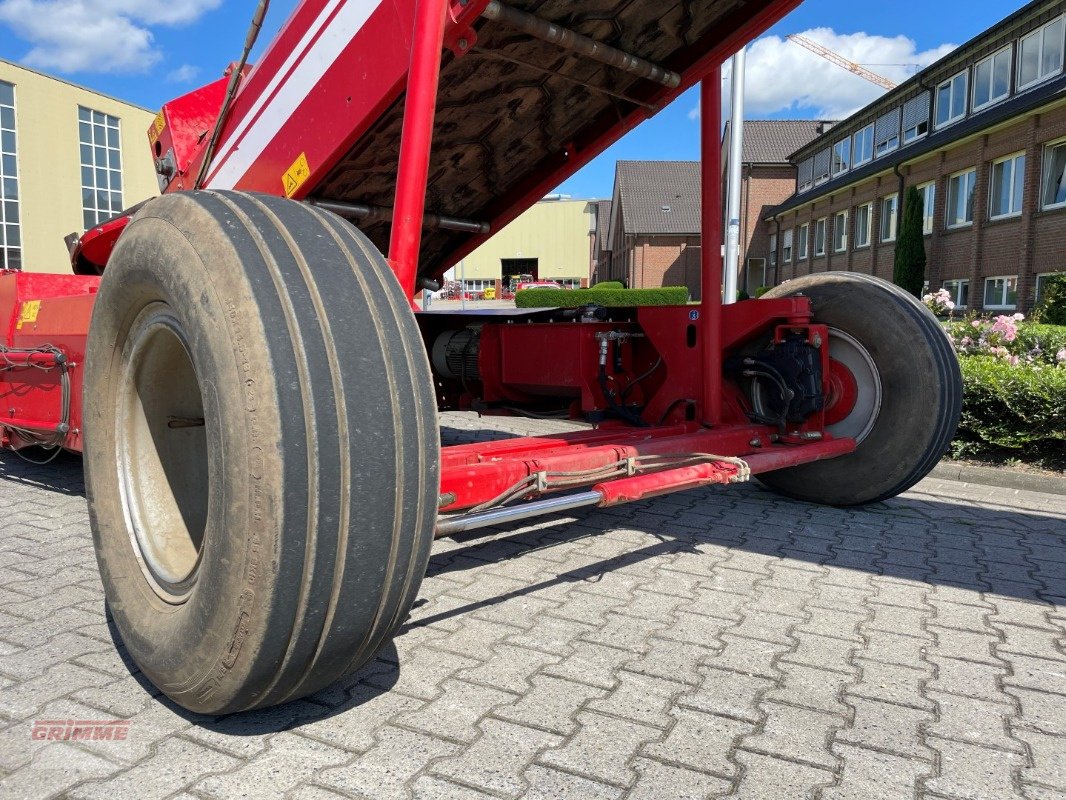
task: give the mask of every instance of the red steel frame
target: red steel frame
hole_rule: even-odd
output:
[[[698,306],[642,311],[637,320],[652,327],[696,325],[699,349],[678,380],[697,407],[697,416],[686,418],[666,407],[660,427],[634,428],[614,423],[593,431],[443,448],[442,455],[442,511],[462,511],[492,500],[522,480],[543,473],[599,469],[640,457],[714,453],[745,459],[753,474],[842,455],[855,449],[852,439],[834,439],[822,430],[825,414],[807,424],[808,438],[794,437],[785,445],[774,428],[748,423],[722,371],[725,352],[755,334],[775,328],[814,330],[807,300],[800,298],[723,307],[718,287],[722,284],[720,175],[721,65],[725,58],[793,9],[800,0],[784,0],[743,19],[733,34],[696,60],[676,89],[659,88],[647,99],[660,107],[701,81],[702,221],[702,299]],[[411,43],[404,84],[393,67],[378,79],[387,88],[362,118],[313,142],[314,166],[290,197],[305,197],[325,171],[404,87],[406,95],[389,260],[409,298],[415,293],[442,48],[474,35],[469,27],[489,1],[417,0],[410,22]],[[9,313],[5,340],[12,349],[54,344],[67,354],[75,397],[80,397],[80,364],[97,278],[68,278],[51,285],[40,276],[0,275],[0,314]],[[26,381],[27,370],[57,365],[45,355],[28,355],[23,362],[10,355],[0,381],[0,428],[5,446],[18,447],[33,442],[23,431],[55,432],[58,425],[55,377],[42,370]],[[219,165],[211,164],[208,185],[227,169],[227,159],[247,142],[256,120],[285,92],[285,79],[296,80],[300,66],[280,46],[263,56],[269,70],[248,76],[249,94],[239,99],[225,127]],[[577,143],[558,161],[500,200],[491,227],[497,231],[552,187],[584,165],[645,118],[648,113],[639,110],[620,120],[614,119],[589,141]],[[736,478],[740,467],[730,462],[710,460],[655,472],[630,471],[627,477],[596,484],[605,505]],[[277,139],[267,144],[252,168],[234,186],[282,193],[275,181],[290,155],[278,152]],[[308,40],[317,25],[328,25],[344,4],[301,4],[278,41]],[[93,263],[104,263],[127,220],[122,218],[85,234],[77,252]],[[353,39],[391,32],[404,15],[400,10],[392,20],[373,13]],[[80,403],[75,403],[64,447],[80,450]],[[361,56],[351,44],[337,59],[336,69],[351,69]],[[312,120],[321,99],[308,94],[300,108]],[[484,237],[472,237],[453,254],[458,259],[478,246]],[[848,379],[826,369],[826,382],[846,388]],[[392,40],[383,46],[395,57],[398,45]],[[199,164],[182,165],[186,174],[196,174]],[[203,96],[218,98],[218,86],[203,91]],[[29,316],[26,309],[39,298],[41,307]],[[273,176],[275,186],[265,187],[263,175]],[[157,126],[152,144],[158,142],[163,129]],[[57,323],[64,312],[73,325]],[[190,188],[178,180],[171,189]],[[830,363],[823,347],[823,366]]]

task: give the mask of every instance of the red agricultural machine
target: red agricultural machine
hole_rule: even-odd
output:
[[[254,69],[238,62],[222,80],[165,105],[148,135],[164,195],[83,234],[73,247],[71,276],[11,273],[0,276],[0,432],[3,445],[36,459],[43,449],[84,451],[87,492],[100,571],[114,621],[133,659],[166,695],[195,712],[225,713],[277,704],[315,691],[366,663],[403,622],[419,588],[434,537],[585,506],[605,506],[756,476],[768,487],[792,498],[838,505],[869,503],[903,492],[928,472],[954,436],[962,386],[953,350],[934,319],[915,299],[876,278],[827,272],[791,281],[761,300],[722,305],[720,248],[702,248],[702,298],[694,305],[656,307],[416,312],[414,294],[632,128],[702,81],[703,238],[721,241],[720,70],[721,62],[796,6],[799,0],[505,0],[303,0]],[[592,423],[587,431],[440,448],[437,410],[470,409],[486,414],[562,415]]]

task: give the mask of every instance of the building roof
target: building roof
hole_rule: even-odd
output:
[[[699,161],[618,161],[616,175],[616,197],[620,200],[626,234],[657,234],[690,235],[699,233],[701,212],[700,189],[701,183]]]
[[[41,71],[7,59],[0,58],[0,64],[18,69],[58,83],[64,84],[76,90],[83,91],[151,114],[156,114],[154,110],[146,108],[138,104],[99,91]]]
[[[835,125],[834,121],[818,120],[751,120],[744,123],[743,137],[742,162],[750,164],[790,164],[789,157]],[[725,145],[729,142],[731,125],[727,122],[723,138]]]
[[[610,244],[607,238],[609,230],[612,200],[597,200],[590,204],[596,206],[596,214],[597,226],[595,231],[597,248],[601,250],[608,250]]]

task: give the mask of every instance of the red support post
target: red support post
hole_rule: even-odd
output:
[[[717,65],[703,77],[701,84],[701,180],[702,209],[701,230],[701,275],[700,338],[702,358],[703,397],[701,407],[701,420],[706,426],[718,425],[722,419],[722,305],[721,290],[723,267],[721,248],[722,237],[721,126],[721,66]]]
[[[389,261],[408,297],[412,299],[416,291],[416,280],[423,221],[444,35],[448,6],[447,0],[417,0],[397,177],[396,194],[389,252]]]

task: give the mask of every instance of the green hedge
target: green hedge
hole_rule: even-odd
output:
[[[618,290],[625,289],[625,285],[619,281],[604,281],[589,287],[595,290]]]
[[[1024,323],[1018,326],[1018,335],[1014,342],[1009,344],[1008,348],[1013,354],[1020,355],[1036,350],[1037,348],[1045,354],[1050,354],[1052,358],[1060,350],[1066,348],[1066,325]]]
[[[964,401],[958,439],[979,446],[992,446],[1024,451],[1023,456],[1028,460],[1037,460],[1042,457],[1061,459],[1066,440],[1066,368],[1024,365],[1012,366],[1004,360],[987,356],[969,356],[960,359],[964,383]],[[967,449],[956,446],[956,451]]]
[[[546,308],[553,307],[576,308],[591,304],[610,307],[666,306],[686,304],[689,300],[689,290],[685,287],[664,287],[651,289],[559,289],[541,288],[525,289],[516,293],[515,300],[517,308]]]

